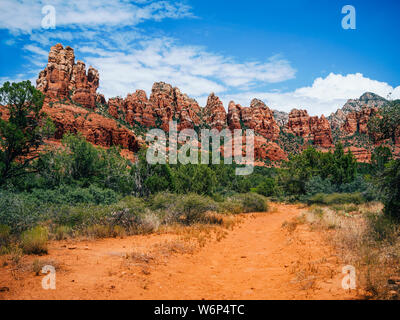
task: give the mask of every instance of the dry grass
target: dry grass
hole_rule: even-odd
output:
[[[312,229],[325,231],[328,240],[337,250],[343,263],[354,266],[356,270],[358,287],[362,289],[365,294],[366,298],[377,299],[397,299],[400,295],[400,282],[395,281],[400,274],[400,248],[399,227],[388,221],[382,216],[382,205],[378,203],[368,203],[359,205],[349,204],[337,206],[311,206],[304,214],[306,221]]]
[[[57,272],[58,271],[60,270],[60,265],[57,261],[53,260],[44,259],[35,259],[32,264],[31,269],[36,275],[40,275],[43,267],[47,265],[53,266]]]

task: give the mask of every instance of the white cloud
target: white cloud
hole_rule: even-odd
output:
[[[364,93],[369,91],[377,94],[385,98],[392,92],[392,99],[400,99],[400,86],[394,88],[387,83],[374,80],[365,77],[360,73],[343,75],[331,73],[325,78],[317,78],[311,86],[299,88],[293,91],[287,92],[245,92],[236,94],[232,96],[222,96],[225,106],[232,100],[245,106],[249,105],[251,99],[256,98],[262,99],[272,108],[288,112],[294,108],[302,108],[308,110],[310,114],[315,115],[325,114],[326,116],[340,108],[345,104],[348,99],[353,99],[358,98]]]
[[[84,0],[72,0],[68,1],[60,0],[55,0],[51,1],[45,0],[2,0],[0,6],[0,28],[9,30],[14,33],[26,32],[30,33],[33,30],[41,29],[41,22],[45,15],[42,12],[42,8],[46,5],[52,5],[56,10],[56,27],[74,26],[79,28],[101,26],[134,26],[146,20],[151,20],[160,21],[166,18],[176,19],[186,17],[193,17],[190,7],[179,2],[161,1],[136,1],[136,4],[125,0],[100,0],[96,1]]]
[[[163,81],[178,87],[184,92],[195,97],[205,96],[212,92],[222,93],[230,89],[242,90],[251,88],[262,83],[274,83],[292,79],[296,72],[286,60],[277,56],[272,57],[263,62],[249,62],[239,63],[232,58],[209,52],[205,48],[196,46],[178,45],[170,38],[160,38],[140,42],[138,48],[131,48],[128,52],[112,51],[84,46],[79,48],[80,53],[91,54],[81,59],[99,69],[101,76],[101,91],[108,97],[119,95],[124,96],[138,88],[149,90],[154,82]]]

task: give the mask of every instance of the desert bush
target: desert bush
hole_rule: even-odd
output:
[[[111,227],[106,225],[95,224],[95,225],[88,226],[86,230],[86,234],[90,237],[92,237],[96,239],[107,238],[112,236],[112,231],[113,231]]]
[[[205,213],[208,211],[215,211],[217,208],[216,204],[208,197],[201,196],[197,194],[189,194],[182,197],[179,204],[178,203],[178,208],[182,210],[184,221],[188,224],[204,221],[205,217]]]
[[[11,228],[8,226],[4,225],[0,225],[0,247],[4,246],[4,247],[8,246],[11,240],[11,234],[10,236]]]
[[[48,248],[47,250],[48,232],[46,228],[39,226],[37,226],[29,230],[25,231],[21,234],[21,247],[24,253],[29,254],[47,254]]]
[[[117,225],[116,225],[112,227],[111,232],[112,237],[116,238],[117,237],[121,237],[121,238],[125,237],[127,233],[124,227]]]
[[[306,182],[305,186],[305,190],[306,194],[310,195],[314,195],[319,193],[323,193],[328,194],[333,193],[335,189],[334,188],[330,179],[323,179],[319,176],[315,176],[311,178],[310,179],[310,180]]]
[[[276,190],[277,186],[275,179],[271,178],[267,178],[259,184],[255,189],[255,193],[256,191],[257,193],[267,197],[272,196],[273,196],[276,194]]]
[[[243,204],[242,203],[239,199],[231,198],[227,198],[225,201],[218,203],[218,212],[226,214],[239,214],[244,212]]]
[[[390,243],[394,243],[398,239],[399,235],[399,227],[397,223],[389,216],[381,214],[372,214],[368,216],[369,220],[370,232],[373,237],[376,241],[387,241]]]
[[[61,226],[57,226],[54,232],[56,241],[57,240],[64,240],[68,238],[71,234],[72,232],[72,228],[68,226],[62,225]]]
[[[233,198],[241,203],[243,209],[243,213],[256,212],[263,212],[268,211],[268,207],[267,200],[264,196],[254,193],[249,193],[245,194],[239,194],[233,197]]]
[[[13,193],[4,191],[0,191],[0,224],[10,226],[12,233],[19,233],[33,227],[42,218],[46,216],[47,209],[45,205],[39,203],[33,199],[26,195]]]
[[[58,204],[111,204],[116,203],[118,199],[118,195],[114,190],[110,189],[106,189],[100,188],[94,185],[90,185],[90,187],[86,188],[82,188],[75,186],[69,186],[65,185],[54,189],[49,190],[43,189],[33,189],[29,194],[29,196],[43,203]]]
[[[156,214],[150,211],[147,211],[146,213],[140,216],[139,217],[137,224],[135,230],[136,228],[137,233],[144,234],[148,234],[154,232],[158,230],[161,224],[161,222],[160,217]]]
[[[362,195],[361,193],[357,193],[349,194],[343,193],[323,194],[319,193],[309,198],[308,201],[309,204],[321,204],[325,205],[344,204],[349,203],[360,204],[365,202],[365,200]]]
[[[179,196],[176,194],[165,192],[160,192],[162,193],[158,193],[149,199],[149,207],[153,210],[169,210],[176,206]]]

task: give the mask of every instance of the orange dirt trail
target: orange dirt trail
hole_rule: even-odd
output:
[[[24,257],[22,264],[18,269],[10,263],[0,267],[0,287],[7,287],[6,292],[0,292],[0,299],[180,299],[254,299],[258,300],[271,299],[357,299],[356,293],[343,290],[341,284],[343,277],[341,271],[343,267],[332,248],[324,241],[321,233],[310,229],[308,225],[300,225],[293,233],[281,227],[285,221],[290,221],[301,213],[299,206],[278,204],[274,205],[270,213],[257,213],[243,216],[240,222],[220,240],[209,240],[203,247],[191,252],[172,253],[161,249],[176,241],[177,236],[170,233],[145,236],[134,236],[121,239],[111,239],[75,242],[69,241],[53,241],[50,246],[49,255],[41,257]],[[32,270],[32,263],[34,259],[49,261],[59,266],[56,277],[56,290],[43,290],[41,284],[44,275],[36,275]],[[134,259],[125,255],[133,252],[149,253]]]

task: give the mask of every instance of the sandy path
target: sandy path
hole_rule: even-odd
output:
[[[0,299],[354,299],[357,295],[344,291],[341,287],[342,276],[341,271],[342,267],[332,249],[323,241],[320,233],[309,230],[309,226],[301,225],[293,232],[282,229],[282,223],[290,220],[300,214],[300,208],[290,205],[276,205],[272,213],[260,213],[245,216],[242,222],[227,233],[226,237],[219,241],[212,240],[202,248],[190,253],[171,254],[153,248],[163,248],[164,243],[175,243],[177,237],[170,234],[131,237],[123,239],[111,239],[73,243],[69,242],[55,242],[51,244],[48,256],[39,259],[56,261],[60,266],[56,280],[57,290],[43,290],[41,286],[42,275],[36,276],[29,268],[32,264],[34,257],[24,258],[25,268],[13,271],[11,265],[0,267],[0,287],[8,286],[9,292],[0,292]],[[152,252],[135,260],[123,256],[132,252]]]

